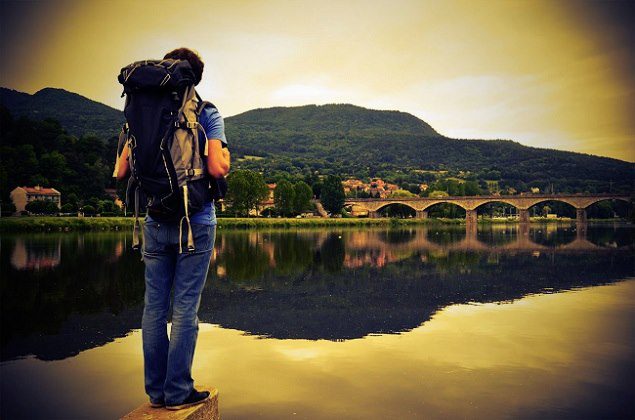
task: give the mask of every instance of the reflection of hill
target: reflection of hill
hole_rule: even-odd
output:
[[[497,231],[491,234],[465,231],[447,235],[440,245],[427,239],[437,230],[417,228],[405,231],[341,230],[262,232],[224,232],[218,235],[216,254],[202,301],[200,320],[261,335],[281,338],[348,339],[378,333],[398,332],[414,328],[427,320],[440,308],[454,303],[503,301],[546,291],[556,291],[617,281],[635,275],[632,259],[632,230],[592,229],[576,232],[570,243],[559,243],[572,237],[551,232],[550,246],[535,244],[535,232]],[[2,360],[33,354],[44,360],[61,359],[109,342],[140,326],[143,291],[143,266],[138,253],[131,251],[126,234],[66,234],[2,237],[0,263]],[[30,255],[59,255],[59,264],[43,272],[27,267],[19,271],[10,263],[14,250],[21,247]],[[608,244],[599,249],[595,243]]]
[[[55,235],[23,235],[18,238],[2,237],[2,249],[10,251],[1,255],[2,274],[0,278],[2,313],[0,336],[2,345],[1,360],[32,354],[44,360],[64,358],[76,354],[80,351],[104,344],[126,334],[141,323],[139,307],[143,300],[143,267],[139,260],[139,254],[131,251],[126,244],[126,235],[119,234],[80,235],[71,234]],[[22,247],[26,247],[26,254],[36,256],[57,253],[59,259],[56,267],[42,272],[24,265],[19,272],[9,261]]]
[[[528,294],[565,290],[613,282],[635,275],[630,251],[622,251],[597,255],[590,253],[581,256],[551,252],[533,256],[529,253],[519,255],[495,253],[480,254],[457,251],[438,257],[425,255],[390,265],[381,270],[368,267],[356,270],[344,270],[337,275],[319,270],[292,279],[284,278],[269,279],[259,290],[246,291],[237,286],[210,288],[205,291],[199,316],[201,320],[263,336],[279,338],[325,339],[336,340],[362,337],[368,334],[398,332],[411,329],[430,319],[433,313],[440,308],[454,303],[507,301],[520,298]]]
[[[42,360],[58,360],[73,356],[85,350],[105,345],[117,338],[124,337],[132,330],[141,327],[142,304],[137,304],[118,313],[105,312],[89,313],[72,313],[65,319],[58,328],[54,330],[15,337],[2,347],[2,360],[14,359],[28,355],[32,355]]]

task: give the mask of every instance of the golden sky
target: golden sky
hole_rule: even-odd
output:
[[[1,41],[2,66],[0,85],[31,93],[48,86],[64,88],[121,109],[123,105],[116,77],[121,67],[135,60],[161,57],[168,50],[185,45],[199,51],[207,66],[198,91],[227,117],[254,108],[315,103],[351,103],[369,108],[402,110],[420,117],[444,135],[457,138],[512,139],[526,145],[582,152],[635,161],[635,40],[633,2],[471,0],[467,1],[274,1],[37,1],[19,2],[2,0]]]

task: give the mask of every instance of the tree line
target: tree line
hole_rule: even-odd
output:
[[[267,210],[272,214],[286,217],[298,215],[308,211],[314,211],[311,199],[320,199],[327,211],[333,214],[340,213],[344,205],[344,191],[339,176],[329,176],[322,182],[315,182],[312,186],[303,180],[292,181],[286,178],[277,180],[273,194],[273,207],[263,208],[270,197],[270,190],[262,174],[254,171],[240,169],[231,172],[228,176],[228,195],[226,199],[229,209],[227,213],[244,217]]]

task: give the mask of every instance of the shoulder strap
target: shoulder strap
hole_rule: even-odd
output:
[[[200,122],[200,117],[202,113],[205,108],[210,107],[217,109],[215,105],[208,101],[204,101],[196,91],[195,91],[199,104],[196,111],[199,130],[202,132],[206,140],[204,148],[204,156],[207,156],[208,154],[209,139],[208,139],[204,128]]]
[[[205,108],[209,106],[215,109],[217,109],[217,107],[212,103],[208,101],[204,101],[196,91],[195,90],[196,96],[199,102],[199,105],[197,109],[197,115],[200,116],[200,115],[204,109]]]

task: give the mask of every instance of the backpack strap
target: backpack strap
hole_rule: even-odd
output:
[[[202,100],[197,91],[196,96],[199,101],[199,105],[196,111],[197,117],[197,121],[198,127],[205,137],[204,156],[208,156],[209,144],[209,138],[208,138],[204,127],[200,123],[200,117],[203,111],[207,107],[211,107],[217,109],[215,105],[211,102]]]
[[[189,252],[193,252],[195,250],[195,246],[193,238],[193,234],[190,220],[189,216],[188,203],[189,199],[188,194],[188,188],[187,184],[183,186],[183,196],[185,215],[181,219],[179,223],[179,254],[183,253],[182,252],[182,231],[183,221],[185,221],[187,225],[188,230],[187,237],[187,248]]]
[[[140,235],[141,225],[139,221],[139,186],[137,185],[134,192],[135,198],[134,197],[135,205],[134,216],[135,218],[133,230],[133,241],[132,248],[136,250],[140,249]]]

